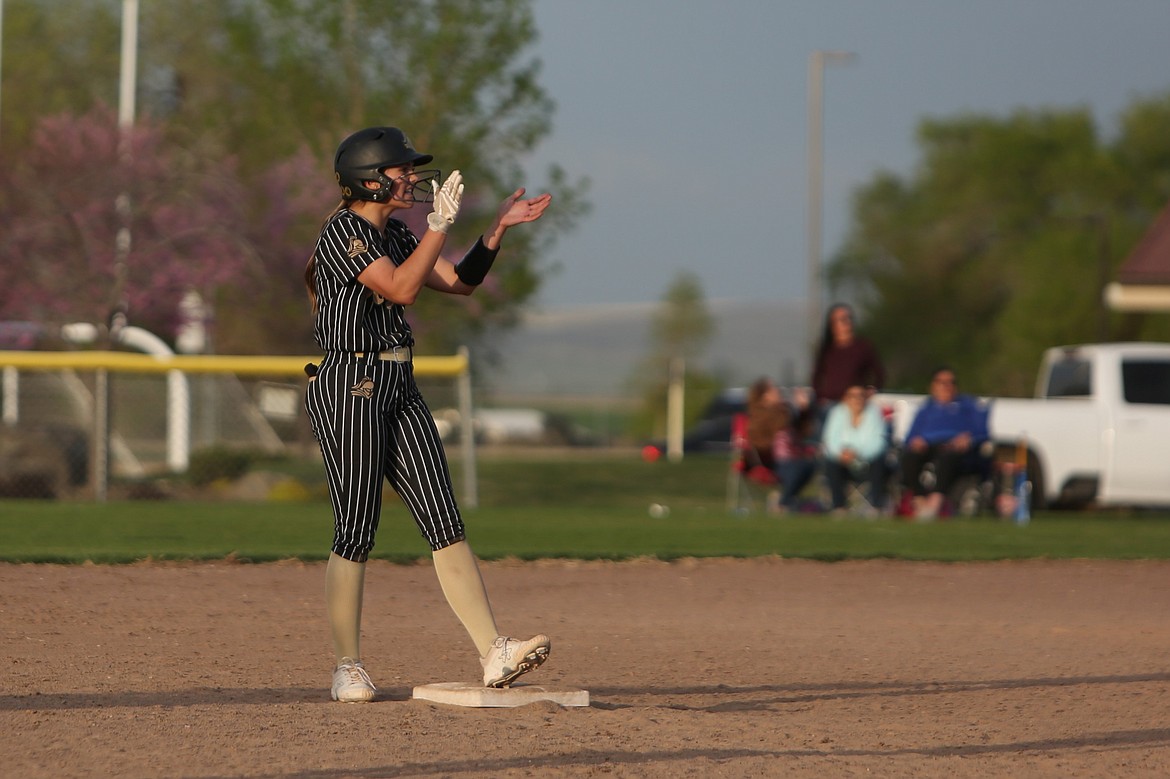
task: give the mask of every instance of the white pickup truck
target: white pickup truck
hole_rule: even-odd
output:
[[[1033,398],[984,398],[989,404],[989,427],[997,463],[1013,461],[1017,444],[1024,441],[1028,455],[1028,477],[1032,484],[1033,508],[1080,505],[1170,507],[1170,344],[1140,343],[1116,343],[1049,348],[1044,354]],[[882,393],[874,399],[892,414],[894,442],[900,443],[924,397]]]

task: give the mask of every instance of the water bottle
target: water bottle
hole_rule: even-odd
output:
[[[1027,526],[1030,521],[1030,503],[1032,484],[1027,478],[1026,470],[1020,469],[1015,473],[1015,498],[1014,523],[1019,526]]]
[[[1016,503],[1013,518],[1017,526],[1026,526],[1030,521],[1030,501],[1032,485],[1027,478],[1027,447],[1025,434],[1017,441],[1014,473],[1015,481],[1015,495]]]

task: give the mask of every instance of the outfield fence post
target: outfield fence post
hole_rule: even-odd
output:
[[[107,502],[109,476],[110,430],[110,408],[109,371],[104,367],[98,367],[95,372],[95,388],[93,410],[93,487],[95,502]]]
[[[16,368],[11,366],[4,366],[2,377],[2,387],[3,423],[10,427],[15,426],[19,419],[19,374]]]
[[[457,387],[461,424],[461,440],[464,476],[464,503],[467,508],[476,508],[478,504],[478,486],[477,482],[472,400],[471,369],[469,350],[466,346],[459,346],[458,353],[466,363],[457,381]]]

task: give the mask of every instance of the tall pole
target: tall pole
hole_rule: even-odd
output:
[[[807,298],[808,313],[807,338],[809,344],[814,343],[821,324],[822,308],[824,303],[821,280],[822,272],[822,250],[823,152],[823,75],[826,64],[845,64],[852,61],[856,56],[853,52],[816,50],[810,54],[808,74],[808,153],[807,264],[808,283]]]
[[[134,121],[137,59],[138,15],[138,0],[123,0],[118,119],[119,127],[118,151],[119,165],[127,162],[130,154],[129,133]],[[117,343],[119,332],[127,323],[125,295],[128,258],[131,246],[130,222],[131,218],[130,194],[122,191],[116,198],[115,205],[120,224],[116,235],[113,285],[109,326],[110,344]],[[107,500],[110,469],[109,444],[111,424],[110,378],[106,369],[99,369],[96,376],[94,425],[94,469],[93,476],[95,500],[102,503]]]
[[[667,457],[670,462],[681,462],[684,456],[684,415],[685,393],[685,360],[681,357],[671,357],[669,364],[669,370],[667,401]]]
[[[2,84],[2,59],[3,47],[2,43],[3,39],[3,7],[4,5],[3,0],[0,0],[0,84]],[[0,127],[2,127],[2,123],[0,123]]]
[[[122,34],[121,45],[119,96],[119,127],[124,130],[133,125],[135,112],[138,24],[138,0],[123,0]]]
[[[120,165],[128,163],[130,154],[130,132],[134,124],[136,87],[138,23],[138,0],[123,0],[118,119],[119,131],[118,152]],[[116,210],[120,223],[115,242],[115,255],[111,319],[110,326],[114,330],[126,323],[126,309],[125,292],[128,259],[131,246],[131,206],[129,192],[121,192],[116,199]]]

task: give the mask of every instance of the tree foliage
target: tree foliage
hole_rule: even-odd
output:
[[[436,156],[435,164],[447,172],[460,168],[468,185],[463,208],[448,244],[447,256],[456,261],[475,240],[503,197],[525,182],[520,160],[551,130],[552,101],[538,84],[540,62],[524,54],[537,37],[529,0],[433,0],[393,5],[349,0],[215,0],[226,34],[192,36],[189,30],[180,46],[172,43],[175,78],[183,96],[175,108],[176,125],[207,134],[221,133],[229,149],[267,149],[284,155],[304,149],[328,162],[340,139],[363,126],[388,124],[403,128],[418,148]],[[570,228],[587,210],[584,180],[571,181],[563,169],[553,166],[541,189],[553,192],[555,206],[541,222],[509,233],[501,260],[481,290],[470,299],[423,294],[413,307],[411,319],[422,350],[447,352],[482,335],[487,328],[512,326],[522,305],[534,296],[548,267],[541,264],[557,233]],[[208,14],[206,1],[182,0],[170,6],[168,30],[179,28],[185,19]],[[417,206],[410,214],[396,214],[419,232],[425,229],[425,209]],[[216,67],[207,68],[205,40],[217,40]],[[316,181],[330,194],[331,172]],[[256,155],[245,155],[244,164],[257,165]]]
[[[167,170],[188,170],[180,192],[192,210],[187,221],[211,217],[215,231],[230,236],[237,269],[251,272],[214,291],[219,351],[304,351],[311,348],[307,302],[299,279],[320,223],[339,197],[330,166],[338,141],[360,127],[388,124],[402,127],[442,170],[462,169],[468,187],[461,216],[447,245],[452,260],[473,243],[501,199],[521,184],[554,194],[554,207],[544,220],[508,234],[505,250],[483,289],[471,299],[424,294],[411,316],[423,350],[444,351],[473,340],[489,326],[510,326],[551,267],[545,259],[558,233],[568,229],[587,211],[586,182],[553,165],[544,182],[524,182],[522,159],[550,132],[553,102],[539,85],[540,62],[525,52],[537,36],[529,0],[430,0],[391,4],[345,0],[176,0],[140,6],[138,114]],[[0,152],[8,161],[30,155],[38,123],[47,114],[80,117],[117,99],[121,3],[112,0],[8,0],[5,11],[5,100]],[[90,190],[73,190],[72,206],[89,208]],[[421,231],[425,206],[404,216]],[[51,219],[49,214],[25,208],[21,219]],[[92,193],[96,209],[109,199],[103,188]],[[193,170],[201,171],[203,189],[189,186]],[[0,192],[0,202],[13,205],[20,197]],[[136,212],[154,201],[135,198]],[[37,257],[57,256],[47,247],[39,248]]]
[[[693,362],[708,345],[715,330],[714,320],[707,306],[700,279],[693,271],[680,271],[665,292],[658,310],[653,317],[651,324],[652,359],[664,364],[677,357]]]
[[[157,127],[143,123],[122,137],[112,111],[100,109],[82,117],[65,114],[44,118],[36,128],[27,154],[6,168],[3,181],[8,195],[0,203],[0,218],[6,226],[0,248],[7,261],[0,264],[0,304],[6,317],[32,320],[106,322],[115,308],[126,304],[140,323],[173,330],[176,302],[184,291],[218,286],[239,276],[247,260],[231,204],[241,199],[238,181],[221,168],[210,172],[197,159],[165,147]],[[117,286],[117,234],[125,224],[131,235],[131,261],[125,263],[125,287]],[[117,204],[124,197],[130,213],[125,218]]]
[[[0,148],[8,151],[8,157],[26,145],[40,119],[64,113],[85,113],[97,104],[115,105],[118,97],[120,20],[117,3],[108,0],[5,0],[3,7],[3,86],[0,134]]]
[[[700,279],[692,271],[680,271],[665,291],[650,323],[650,348],[630,381],[643,399],[642,409],[632,420],[633,434],[640,437],[664,434],[666,422],[666,400],[673,364],[681,364],[685,368],[684,381],[686,401],[685,419],[688,424],[696,419],[717,389],[715,378],[697,369],[699,361],[715,332],[715,321],[708,308]]]
[[[912,176],[902,177],[883,171],[854,195],[851,234],[829,269],[835,290],[857,300],[865,330],[881,347],[893,387],[921,392],[934,366],[954,365],[968,390],[1000,394],[1028,394],[1042,349],[1059,344],[1168,335],[1165,318],[1123,316],[1105,310],[1103,287],[1156,214],[1170,199],[1170,100],[1169,96],[1137,102],[1123,115],[1116,140],[1103,142],[1087,109],[1020,111],[1003,118],[976,116],[924,120],[919,127],[920,162]]]

